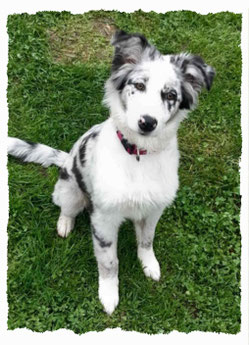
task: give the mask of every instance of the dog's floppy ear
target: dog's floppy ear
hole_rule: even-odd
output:
[[[136,64],[140,61],[145,50],[150,50],[151,47],[155,54],[155,48],[150,45],[147,40],[144,36],[138,33],[130,34],[126,33],[125,31],[119,30],[114,35],[111,42],[115,49],[114,57],[112,63],[112,71],[115,71],[125,64]]]
[[[197,101],[197,97],[202,88],[205,87],[210,91],[215,73],[213,68],[205,63],[201,57],[193,55],[187,54],[179,54],[171,57],[171,62],[177,66],[180,70],[181,75],[182,79],[182,101],[180,105],[180,109],[192,109],[196,105]]]

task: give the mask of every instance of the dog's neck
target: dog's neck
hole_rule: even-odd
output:
[[[113,124],[113,128],[115,132],[120,131],[125,139],[131,144],[135,146],[137,150],[142,151],[146,151],[147,154],[158,153],[164,150],[169,146],[170,146],[170,142],[176,138],[178,128],[179,124],[175,122],[165,126],[165,131],[161,132],[161,136],[144,136],[138,133],[131,130],[124,124],[120,118],[120,114],[115,113],[111,112],[110,117]]]
[[[136,145],[129,142],[120,131],[121,130],[117,130],[117,137],[118,137],[126,152],[131,155],[136,155],[136,158],[138,162],[140,159],[140,155],[146,155],[147,153],[147,151],[142,149],[137,148],[137,146]]]

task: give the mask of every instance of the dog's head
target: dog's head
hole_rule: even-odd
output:
[[[209,66],[198,56],[183,53],[178,55],[162,55],[155,47],[151,45],[143,35],[139,34],[128,34],[123,31],[117,31],[112,40],[112,43],[115,48],[114,57],[112,63],[112,71],[111,76],[106,84],[106,88],[105,103],[111,108],[111,114],[118,124],[141,136],[152,137],[156,137],[172,122],[179,122],[186,115],[187,111],[194,109],[197,103],[198,95],[203,86],[210,90],[215,72],[213,68]]]

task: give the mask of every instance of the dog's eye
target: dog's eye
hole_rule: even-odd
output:
[[[175,91],[171,91],[166,94],[166,99],[169,100],[175,100],[176,98],[176,92]]]
[[[135,86],[137,90],[142,91],[146,90],[145,89],[145,85],[142,83],[135,83],[134,86]]]

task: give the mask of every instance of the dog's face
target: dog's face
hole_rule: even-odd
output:
[[[145,37],[139,34],[128,34],[122,31],[118,31],[115,35],[112,42],[115,48],[115,52],[112,65],[112,74],[107,85],[117,92],[122,108],[120,122],[134,132],[144,136],[157,136],[171,122],[176,119],[179,111],[193,109],[197,102],[197,98],[199,91],[205,86],[209,91],[215,73],[211,66],[206,65],[200,57],[187,54],[173,55],[163,55],[153,46],[149,44]]]
[[[181,84],[180,80],[177,76],[177,74],[169,60],[169,57],[163,57],[163,56],[155,61],[145,61],[136,66],[129,75],[125,84],[120,94],[120,97],[125,111],[124,118],[128,127],[134,131],[144,135],[156,136],[159,131],[163,129],[168,121],[175,115],[179,108],[182,99],[181,90]]]

